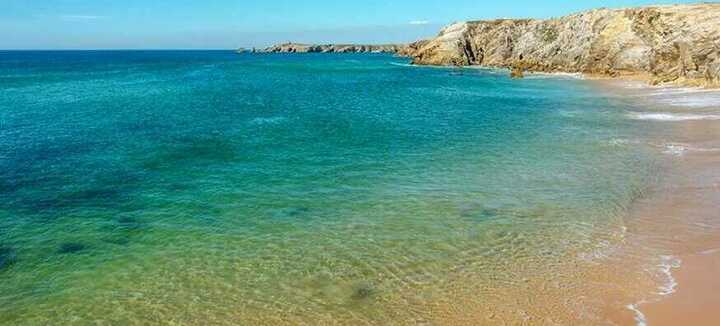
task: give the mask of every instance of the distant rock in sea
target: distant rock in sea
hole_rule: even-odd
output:
[[[548,20],[524,19],[502,19],[486,21],[458,22],[443,29],[438,36],[432,39],[415,42],[400,50],[397,54],[411,57],[415,65],[450,65],[459,66],[474,65],[509,68],[517,78],[525,71],[538,72],[566,72],[615,77],[627,75],[644,78],[654,84],[673,83],[696,86],[720,86],[720,3],[703,3],[688,5],[653,6],[618,10],[599,9]]]
[[[250,48],[240,48],[235,51],[238,53],[254,53],[258,51],[254,48],[248,49]]]
[[[285,43],[283,44],[275,45],[260,51],[266,53],[396,53],[404,46],[395,44],[383,45],[370,45],[348,44],[330,44],[318,45],[294,43]]]

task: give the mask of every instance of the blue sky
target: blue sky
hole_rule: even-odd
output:
[[[176,48],[228,48],[260,46],[286,41],[331,43],[338,42],[379,43],[406,42],[435,35],[440,27],[454,21],[474,19],[533,17],[540,18],[559,16],[585,9],[600,7],[623,7],[652,4],[689,3],[694,1],[629,0],[598,1],[594,0],[494,1],[490,3],[474,0],[367,0],[363,1],[321,0],[74,0],[0,0],[0,49],[124,49],[147,48],[159,49]]]

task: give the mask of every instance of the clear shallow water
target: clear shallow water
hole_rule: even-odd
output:
[[[509,80],[503,72],[476,70],[456,71],[405,66],[406,60],[383,55],[240,55],[229,52],[2,52],[0,56],[0,313],[2,325],[77,322],[216,324],[298,322],[395,323],[434,322],[428,307],[466,295],[462,288],[472,287],[471,299],[489,303],[503,296],[502,289],[560,271],[583,257],[591,257],[619,237],[626,208],[647,189],[657,175],[654,149],[622,145],[646,135],[648,125],[628,118],[627,104],[597,91],[590,82],[568,79]]]

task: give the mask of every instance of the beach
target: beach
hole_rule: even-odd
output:
[[[670,271],[675,283],[672,294],[660,301],[648,303],[644,309],[649,325],[675,325],[679,324],[702,325],[711,325],[720,320],[718,293],[720,282],[716,277],[720,272],[719,257],[716,250],[720,245],[718,210],[720,206],[720,172],[717,167],[720,162],[720,144],[717,140],[720,131],[716,122],[708,121],[680,122],[674,129],[684,149],[677,153],[678,157],[667,187],[659,192],[659,202],[652,201],[638,208],[635,214],[639,217],[637,233],[665,250],[667,255],[672,255],[677,261]]]
[[[718,311],[720,304],[717,294],[720,283],[716,276],[720,271],[720,257],[717,249],[720,245],[718,210],[720,206],[720,171],[717,167],[720,162],[720,126],[714,116],[718,108],[720,92],[712,89],[674,87],[649,87],[641,81],[600,81],[611,91],[635,100],[640,99],[639,105],[652,109],[634,115],[635,118],[662,125],[669,132],[656,138],[656,146],[663,149],[669,158],[664,167],[664,175],[658,187],[644,199],[637,202],[630,211],[627,221],[628,232],[625,256],[629,265],[640,256],[649,254],[647,248],[653,248],[650,252],[661,257],[656,270],[645,270],[650,277],[659,279],[659,285],[647,291],[650,295],[627,307],[634,313],[637,325],[714,325],[720,318]]]
[[[590,79],[597,90],[626,102],[634,109],[625,115],[630,119],[644,121],[653,126],[644,139],[617,139],[614,143],[620,146],[638,146],[645,143],[661,154],[656,181],[629,205],[622,218],[622,229],[613,240],[604,240],[606,245],[593,253],[579,253],[581,260],[592,262],[588,264],[559,265],[555,273],[524,280],[525,284],[498,289],[499,301],[478,305],[471,297],[444,304],[437,314],[443,318],[434,322],[441,325],[509,324],[537,325],[572,324],[601,325],[715,325],[720,318],[719,280],[717,276],[720,272],[720,223],[718,212],[720,205],[720,148],[720,126],[715,118],[720,90],[671,86],[649,86],[646,79],[634,77],[615,79],[559,74],[531,74],[528,78]],[[571,305],[566,298],[574,298]]]

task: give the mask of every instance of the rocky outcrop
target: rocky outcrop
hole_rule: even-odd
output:
[[[444,28],[436,38],[413,43],[400,50],[399,54],[412,57],[415,64],[428,65],[477,65],[508,68],[517,76],[521,76],[523,71],[550,72],[566,72],[608,76],[634,75],[647,77],[653,84],[671,82],[702,86],[720,86],[720,3],[704,3],[691,5],[656,6],[617,10],[599,9],[554,19],[542,20],[526,19],[459,22]]]
[[[284,43],[266,48],[261,52],[270,53],[396,53],[403,47],[400,45],[368,45],[346,44],[333,44],[317,45],[293,43]]]

